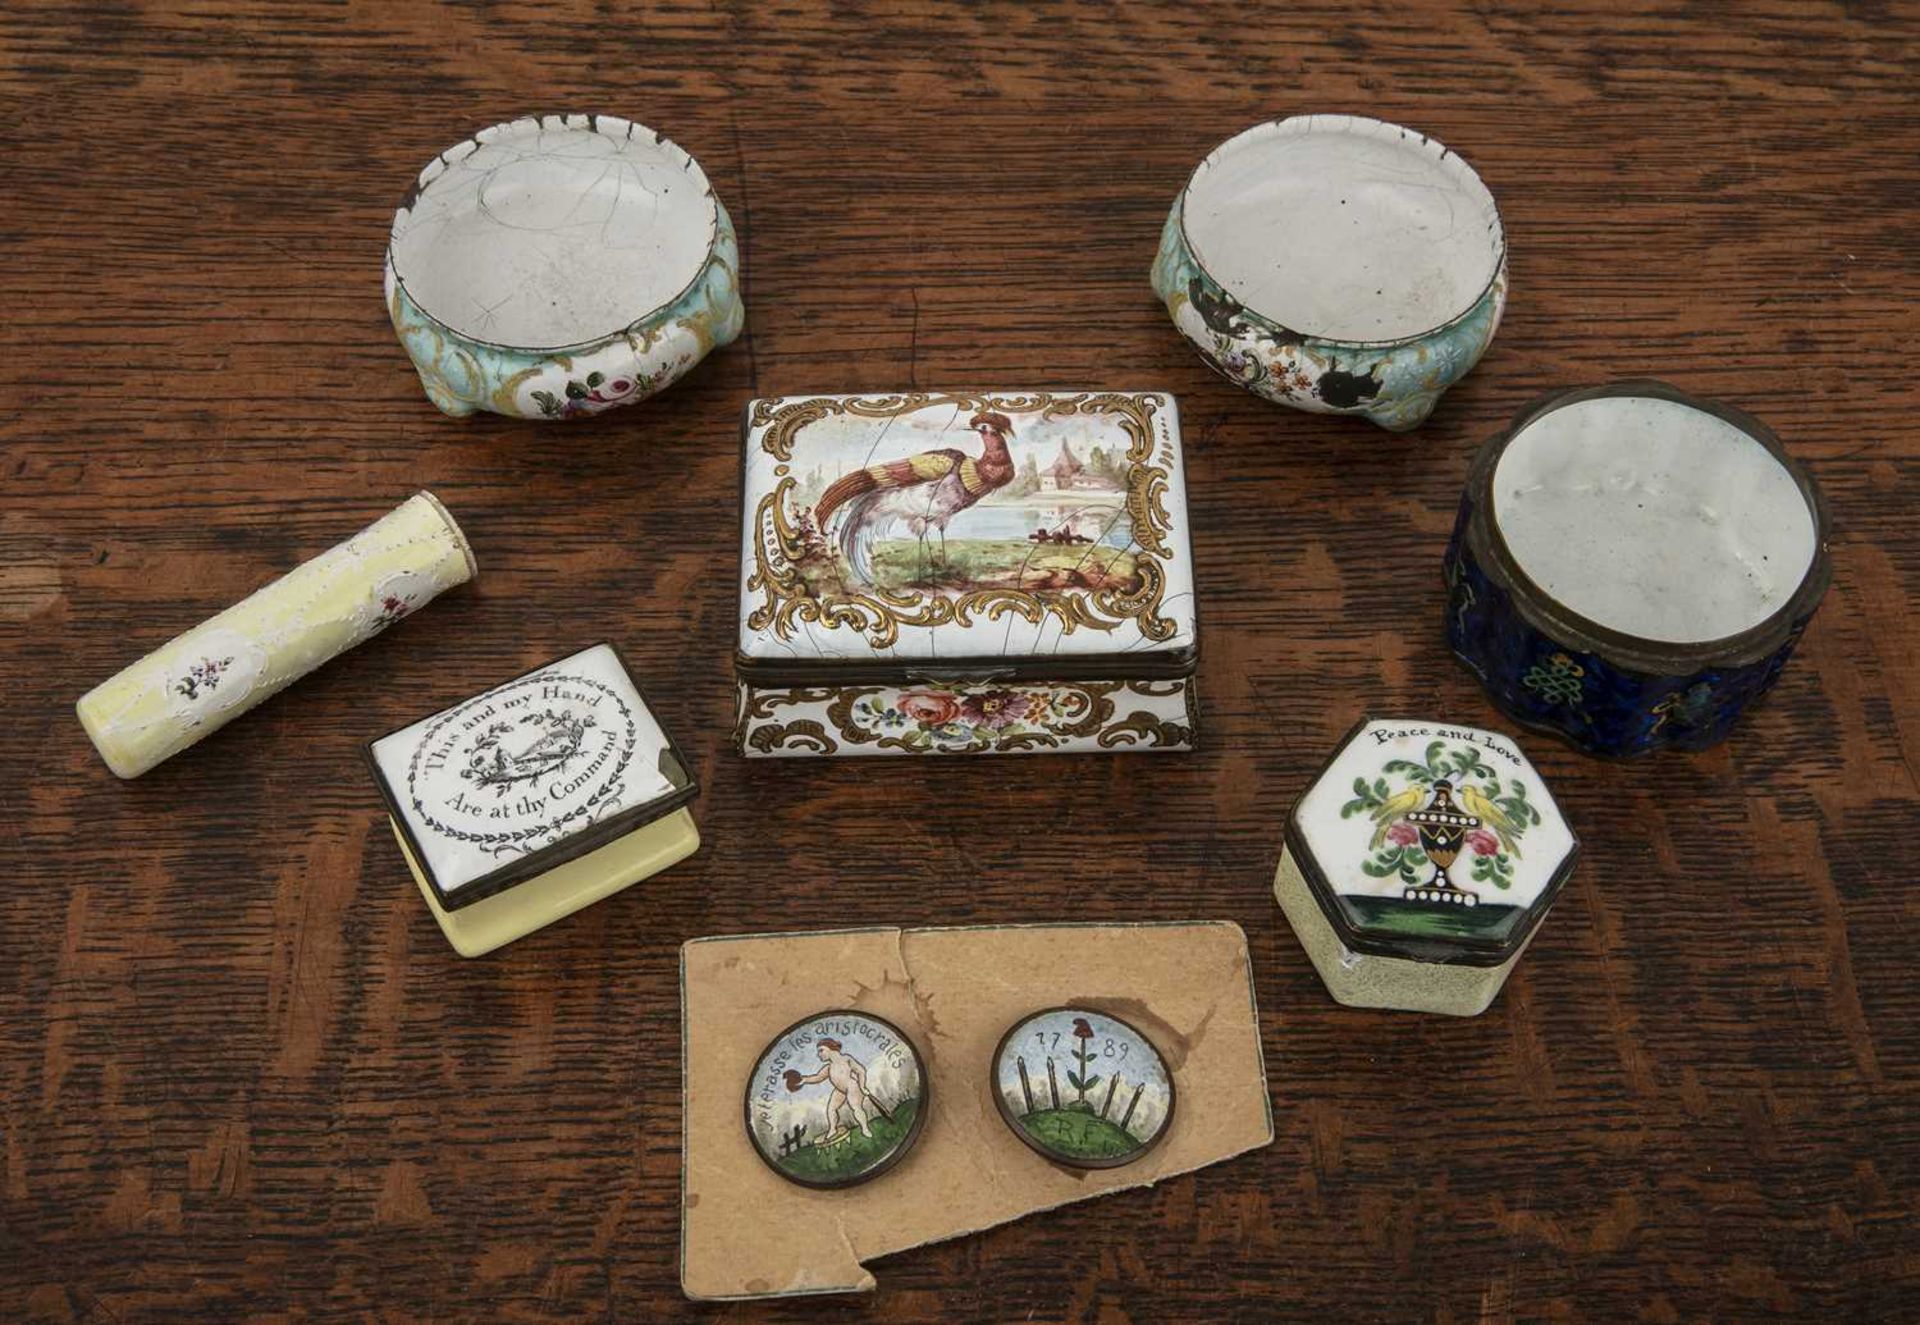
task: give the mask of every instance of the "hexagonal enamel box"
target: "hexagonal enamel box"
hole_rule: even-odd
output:
[[[1497,732],[1431,721],[1368,718],[1351,731],[1290,814],[1274,888],[1276,898],[1332,996],[1342,1004],[1472,1016],[1486,1010],[1531,940],[1575,864],[1579,845],[1544,782],[1514,741]]]

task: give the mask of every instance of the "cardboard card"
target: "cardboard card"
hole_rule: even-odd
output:
[[[682,1287],[692,1299],[726,1299],[872,1290],[866,1261],[1079,1200],[1157,1182],[1271,1143],[1273,1126],[1245,935],[1231,922],[877,929],[696,939],[682,949],[683,1100]],[[928,1083],[926,1118],[911,1151],[894,1167],[861,1186],[824,1190],[795,1185],[763,1161],[746,1129],[746,1093],[763,1050],[795,1021],[832,1008],[870,1014],[902,1030],[916,1045]],[[1143,1031],[1158,1050],[1178,1087],[1178,1107],[1159,1144],[1123,1168],[1073,1169],[1048,1161],[1015,1136],[995,1102],[994,1055],[1007,1029],[1037,1009],[1071,1005],[1101,1009]]]

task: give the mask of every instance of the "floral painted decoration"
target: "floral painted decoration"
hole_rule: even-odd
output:
[[[856,703],[854,714],[864,725],[896,735],[910,748],[952,750],[992,745],[1004,736],[1049,735],[1053,727],[1085,717],[1080,707],[1063,707],[1061,691],[1046,689],[992,689],[963,693],[931,688],[904,691],[890,702],[880,694]]]
[[[205,658],[190,666],[185,674],[176,679],[174,690],[189,701],[197,699],[204,693],[210,693],[217,689],[222,676],[234,661],[232,655],[221,658]]]
[[[415,604],[415,594],[390,593],[382,595],[379,608],[372,626],[372,631],[376,633],[385,629],[410,614]]]
[[[652,393],[666,372],[648,373],[637,368],[630,373],[611,375],[598,371],[589,372],[583,380],[567,379],[560,394],[544,389],[535,389],[529,392],[545,418],[564,418],[594,414]],[[691,356],[683,356],[670,365],[667,371],[678,372],[691,365]]]
[[[1438,869],[1442,876],[1460,852],[1470,857],[1470,881],[1504,890],[1512,887],[1522,836],[1542,819],[1522,778],[1502,776],[1476,748],[1435,740],[1428,744],[1422,761],[1395,758],[1383,764],[1381,777],[1354,779],[1352,797],[1339,810],[1343,819],[1365,814],[1377,825],[1369,845],[1373,855],[1361,863],[1362,872],[1373,878],[1399,877],[1407,886],[1419,885],[1428,871]],[[1419,823],[1421,808],[1455,801],[1470,825],[1457,841],[1447,839],[1445,847],[1423,835]],[[1395,774],[1406,784],[1396,792],[1387,777]],[[1427,847],[1445,857],[1436,860]]]
[[[1067,1082],[1077,1091],[1077,1102],[1084,1105],[1089,1091],[1093,1090],[1105,1078],[1091,1069],[1095,1058],[1090,1046],[1094,1033],[1086,1017],[1074,1017],[1071,1033],[1074,1038],[1073,1057],[1076,1066],[1066,1072]]]
[[[1191,748],[1195,729],[1191,681],[1181,678],[1162,681],[1032,682],[1009,685],[940,684],[758,688],[742,685],[735,737],[738,748],[749,755],[834,754],[994,754],[1140,749],[1173,750]]]

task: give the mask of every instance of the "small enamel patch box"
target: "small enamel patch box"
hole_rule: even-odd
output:
[[[403,854],[439,926],[462,956],[480,956],[659,872],[696,851],[700,839],[687,805],[698,787],[677,747],[655,718],[614,648],[602,643],[523,675],[369,743],[366,752]]]
[[[851,1010],[827,1010],[789,1026],[762,1051],[744,1094],[747,1137],[762,1160],[780,1176],[801,1186],[821,1189],[851,1187],[878,1177],[903,1161],[918,1139],[929,1113],[930,1085],[920,1052],[908,1035],[883,1017]]]
[[[1500,733],[1430,721],[1366,719],[1353,729],[1290,814],[1274,888],[1276,899],[1332,996],[1342,1004],[1473,1016],[1485,1010],[1501,988],[1573,869],[1579,845],[1538,773],[1513,741]]]
[[[755,400],[746,409],[736,741],[749,756],[1081,752],[1190,749],[1195,731],[1196,614],[1177,406],[1166,393],[1068,391],[846,395]]]

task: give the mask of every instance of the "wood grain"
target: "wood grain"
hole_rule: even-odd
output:
[[[865,1318],[891,1320],[1911,1319],[1920,1312],[1920,1006],[1913,845],[1920,822],[1920,447],[1912,425],[1920,139],[1912,4],[1438,6],[705,4],[92,3],[0,10],[0,110],[5,116],[0,342],[0,864],[0,1316],[10,1320]],[[1331,743],[1363,709],[1498,723],[1442,642],[1439,558],[1471,450],[1540,390],[1649,373],[1758,412],[1816,472],[1835,508],[1835,587],[1772,699],[1717,751],[1612,767],[1528,740],[1588,847],[1580,872],[1496,1006],[1470,1022],[1352,1012],[1330,1003],[1267,893],[1283,814]],[[1271,1149],[1227,1166],[883,1262],[874,1299],[696,1310],[678,1298],[677,944],[694,935],[826,925],[1231,917],[1251,936],[1280,1135]],[[728,753],[738,411],[751,395],[914,386],[1159,386],[1179,395],[1187,428],[1202,609],[1204,751],[1196,756],[747,764]],[[750,331],[661,399],[572,427],[443,418],[429,407],[385,320],[378,275],[390,209],[421,162],[482,124],[548,109],[608,110],[663,129],[700,158],[741,228]],[[1421,127],[1467,155],[1503,203],[1514,297],[1491,354],[1410,437],[1268,407],[1211,376],[1167,324],[1145,281],[1164,210],[1201,154],[1257,118],[1301,110],[1363,111]],[[385,832],[356,744],[468,692],[602,636],[622,645],[699,767],[704,851],[640,890],[475,964],[444,946]],[[112,779],[72,718],[72,700],[122,665],[425,486],[445,499],[474,539],[481,577],[135,784]]]

